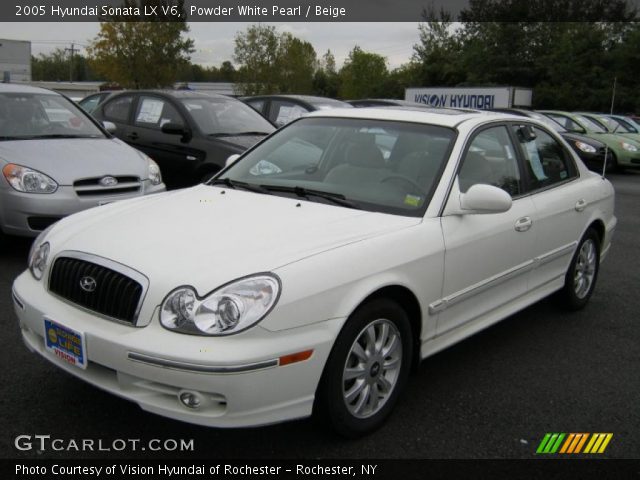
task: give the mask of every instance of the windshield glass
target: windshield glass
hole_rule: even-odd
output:
[[[234,135],[250,133],[261,134],[268,134],[275,130],[274,126],[252,108],[242,102],[232,99],[212,97],[208,98],[197,97],[180,100],[204,135]]]
[[[631,127],[628,123],[622,120],[617,118],[605,117],[599,117],[606,125],[610,132],[621,133],[637,133],[637,131]]]
[[[303,118],[284,128],[248,153],[217,180],[229,180],[262,187],[272,194],[300,197],[305,200],[328,202],[314,195],[306,195],[306,190],[328,194],[351,203],[354,208],[402,215],[421,216],[426,208],[448,157],[456,132],[452,129],[431,125],[364,119],[322,118]]]
[[[560,133],[568,131],[558,123],[546,115],[535,112],[529,112],[530,117],[543,122],[548,126],[558,132]]]
[[[53,94],[27,93],[0,93],[0,140],[28,139],[41,138],[104,138],[103,134],[77,106],[62,96]]]
[[[577,115],[577,117],[588,129],[593,131],[597,133],[607,133],[607,131],[603,125],[596,121],[590,118],[583,115]]]

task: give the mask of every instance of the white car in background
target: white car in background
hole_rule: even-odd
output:
[[[587,170],[560,136],[539,121],[520,117],[449,110],[383,108],[319,111],[291,123],[248,151],[209,182],[192,188],[106,207],[66,218],[35,240],[28,268],[13,284],[13,299],[26,346],[64,370],[155,413],[183,421],[220,428],[268,424],[318,414],[343,435],[360,436],[380,426],[389,415],[409,375],[411,365],[555,292],[570,309],[584,308],[595,287],[599,264],[608,252],[616,224],[613,189],[610,182]]]
[[[0,84],[0,207],[0,233],[35,237],[43,230],[63,217],[76,212],[115,201],[165,191],[159,168],[152,159],[113,137],[79,107],[61,95],[49,90],[14,84]]]

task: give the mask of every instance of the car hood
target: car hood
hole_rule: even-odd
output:
[[[9,141],[0,141],[0,159],[37,170],[51,177],[60,185],[71,185],[78,179],[104,176],[108,175],[117,176],[136,176],[143,179],[148,177],[148,169],[147,162],[142,158],[141,154],[120,140],[104,138],[98,139],[83,138],[81,139],[44,139]]]
[[[637,140],[622,136],[620,134],[606,133],[595,133],[590,135],[590,137],[595,139],[601,141],[606,144],[611,148],[615,149],[618,148],[622,148],[621,145],[622,142],[626,142],[634,145],[640,148],[640,142]]]
[[[95,208],[62,220],[47,238],[51,245],[53,254],[62,250],[74,250],[101,256],[126,265],[142,273],[165,290],[183,284],[193,285],[203,294],[230,280],[258,272],[271,271],[279,267],[340,246],[419,224],[421,218],[376,213],[282,197],[201,185],[195,187]]]
[[[562,132],[561,135],[565,140],[578,141],[594,146],[596,148],[604,148],[605,144],[600,141],[593,139],[595,138],[589,137],[584,135],[571,132]]]

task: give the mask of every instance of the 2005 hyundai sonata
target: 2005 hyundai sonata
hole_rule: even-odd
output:
[[[343,435],[358,436],[377,428],[390,415],[414,363],[555,292],[568,308],[583,308],[594,290],[600,262],[608,252],[616,223],[612,184],[587,170],[562,139],[542,123],[521,117],[450,110],[383,108],[322,111],[297,120],[249,150],[208,183],[188,189],[118,203],[65,218],[35,240],[27,270],[14,283],[13,298],[26,346],[61,368],[101,388],[139,404],[145,410],[176,419],[209,426],[232,427],[266,424],[318,414]]]

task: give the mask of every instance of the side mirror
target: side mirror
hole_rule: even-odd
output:
[[[511,207],[512,203],[512,198],[507,192],[497,187],[484,184],[475,184],[469,188],[467,192],[460,195],[460,206],[463,214],[485,214],[500,213],[508,211]]]
[[[183,125],[175,123],[164,123],[161,128],[161,131],[164,133],[174,135],[183,135],[187,132],[186,131]]]
[[[238,154],[233,154],[227,158],[225,163],[225,167],[227,167],[231,165],[237,161],[240,157],[240,155]]]
[[[117,131],[117,126],[113,123],[109,121],[103,121],[102,124],[104,128],[108,133],[113,134]]]

